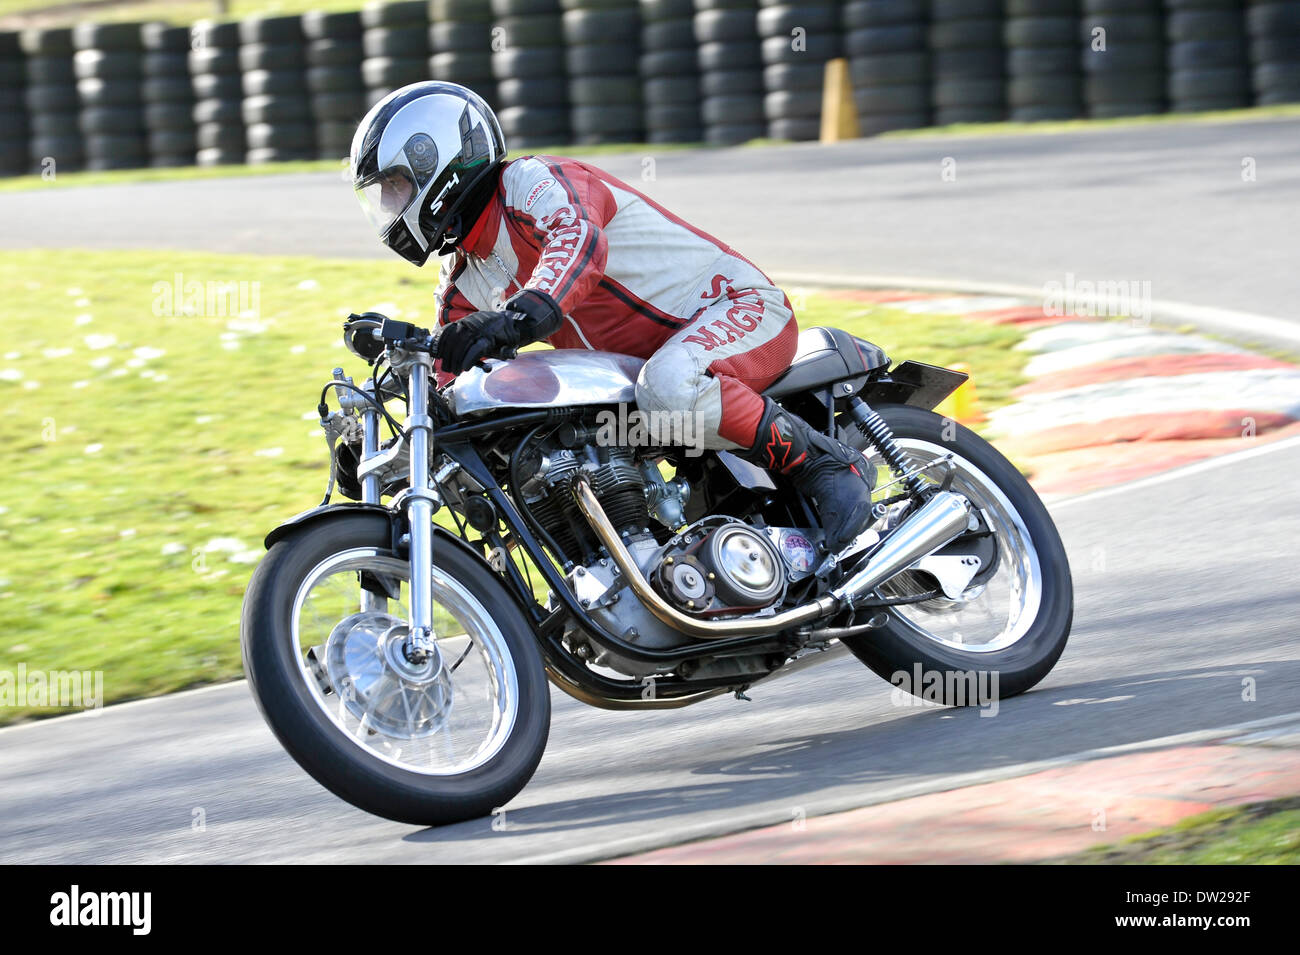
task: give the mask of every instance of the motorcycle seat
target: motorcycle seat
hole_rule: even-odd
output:
[[[827,386],[836,382],[861,376],[873,369],[888,366],[888,358],[880,348],[839,329],[813,326],[800,332],[795,355],[788,370],[764,390],[762,394],[775,398]]]

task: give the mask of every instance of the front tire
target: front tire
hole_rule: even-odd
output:
[[[310,525],[274,544],[255,572],[245,596],[240,628],[244,665],[252,693],[273,732],[292,757],[329,791],[369,813],[415,825],[442,825],[485,816],[511,800],[532,777],[546,745],[550,719],[549,688],[530,625],[505,588],[476,556],[435,538],[434,565],[435,628],[447,678],[438,684],[403,669],[380,630],[404,617],[401,595],[408,592],[409,563],[392,555],[390,523],[385,515],[353,512]],[[484,725],[483,740],[476,744],[469,717]]]
[[[850,651],[882,678],[928,700],[949,705],[980,703],[968,692],[972,684],[946,675],[996,675],[996,697],[1007,698],[1030,689],[1048,674],[1064,650],[1073,620],[1073,585],[1067,555],[1051,517],[1031,486],[1008,460],[974,432],[932,412],[910,406],[883,405],[876,408],[909,458],[919,465],[951,454],[956,472],[951,489],[964,494],[984,513],[989,528],[998,531],[999,566],[986,583],[968,590],[969,601],[936,600],[890,608],[885,626],[843,641]],[[877,498],[882,495],[881,485],[891,480],[878,453],[854,425],[847,426],[846,443],[866,452],[870,465],[878,467]],[[881,589],[888,596],[925,589],[905,572]],[[940,469],[924,474],[927,481],[937,481]],[[1008,617],[999,630],[1002,605],[1006,604]],[[926,682],[917,685],[918,667]],[[882,496],[900,492],[899,484]]]

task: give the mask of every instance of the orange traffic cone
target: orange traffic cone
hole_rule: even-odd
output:
[[[936,413],[964,424],[980,423],[986,418],[980,407],[973,378],[968,377],[954,392],[947,397],[934,409]],[[951,370],[969,374],[969,366],[963,362],[946,366]]]

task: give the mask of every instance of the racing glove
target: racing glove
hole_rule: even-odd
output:
[[[484,358],[547,338],[559,329],[563,316],[557,303],[546,293],[533,289],[524,289],[508,300],[501,311],[477,311],[445,326],[440,335],[438,353],[442,370],[457,375],[474,366]]]

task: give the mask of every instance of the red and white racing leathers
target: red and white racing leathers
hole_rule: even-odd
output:
[[[496,310],[522,287],[541,290],[556,300],[566,321],[547,341],[556,348],[583,348],[617,352],[647,359],[637,382],[637,402],[642,411],[689,414],[705,448],[751,447],[764,404],[758,393],[788,368],[796,349],[797,326],[789,300],[758,268],[720,241],[687,224],[638,191],[593,166],[569,159],[534,155],[506,164],[497,194],[453,255],[444,258],[437,297],[439,326],[478,310]],[[452,379],[442,372],[440,384]]]

